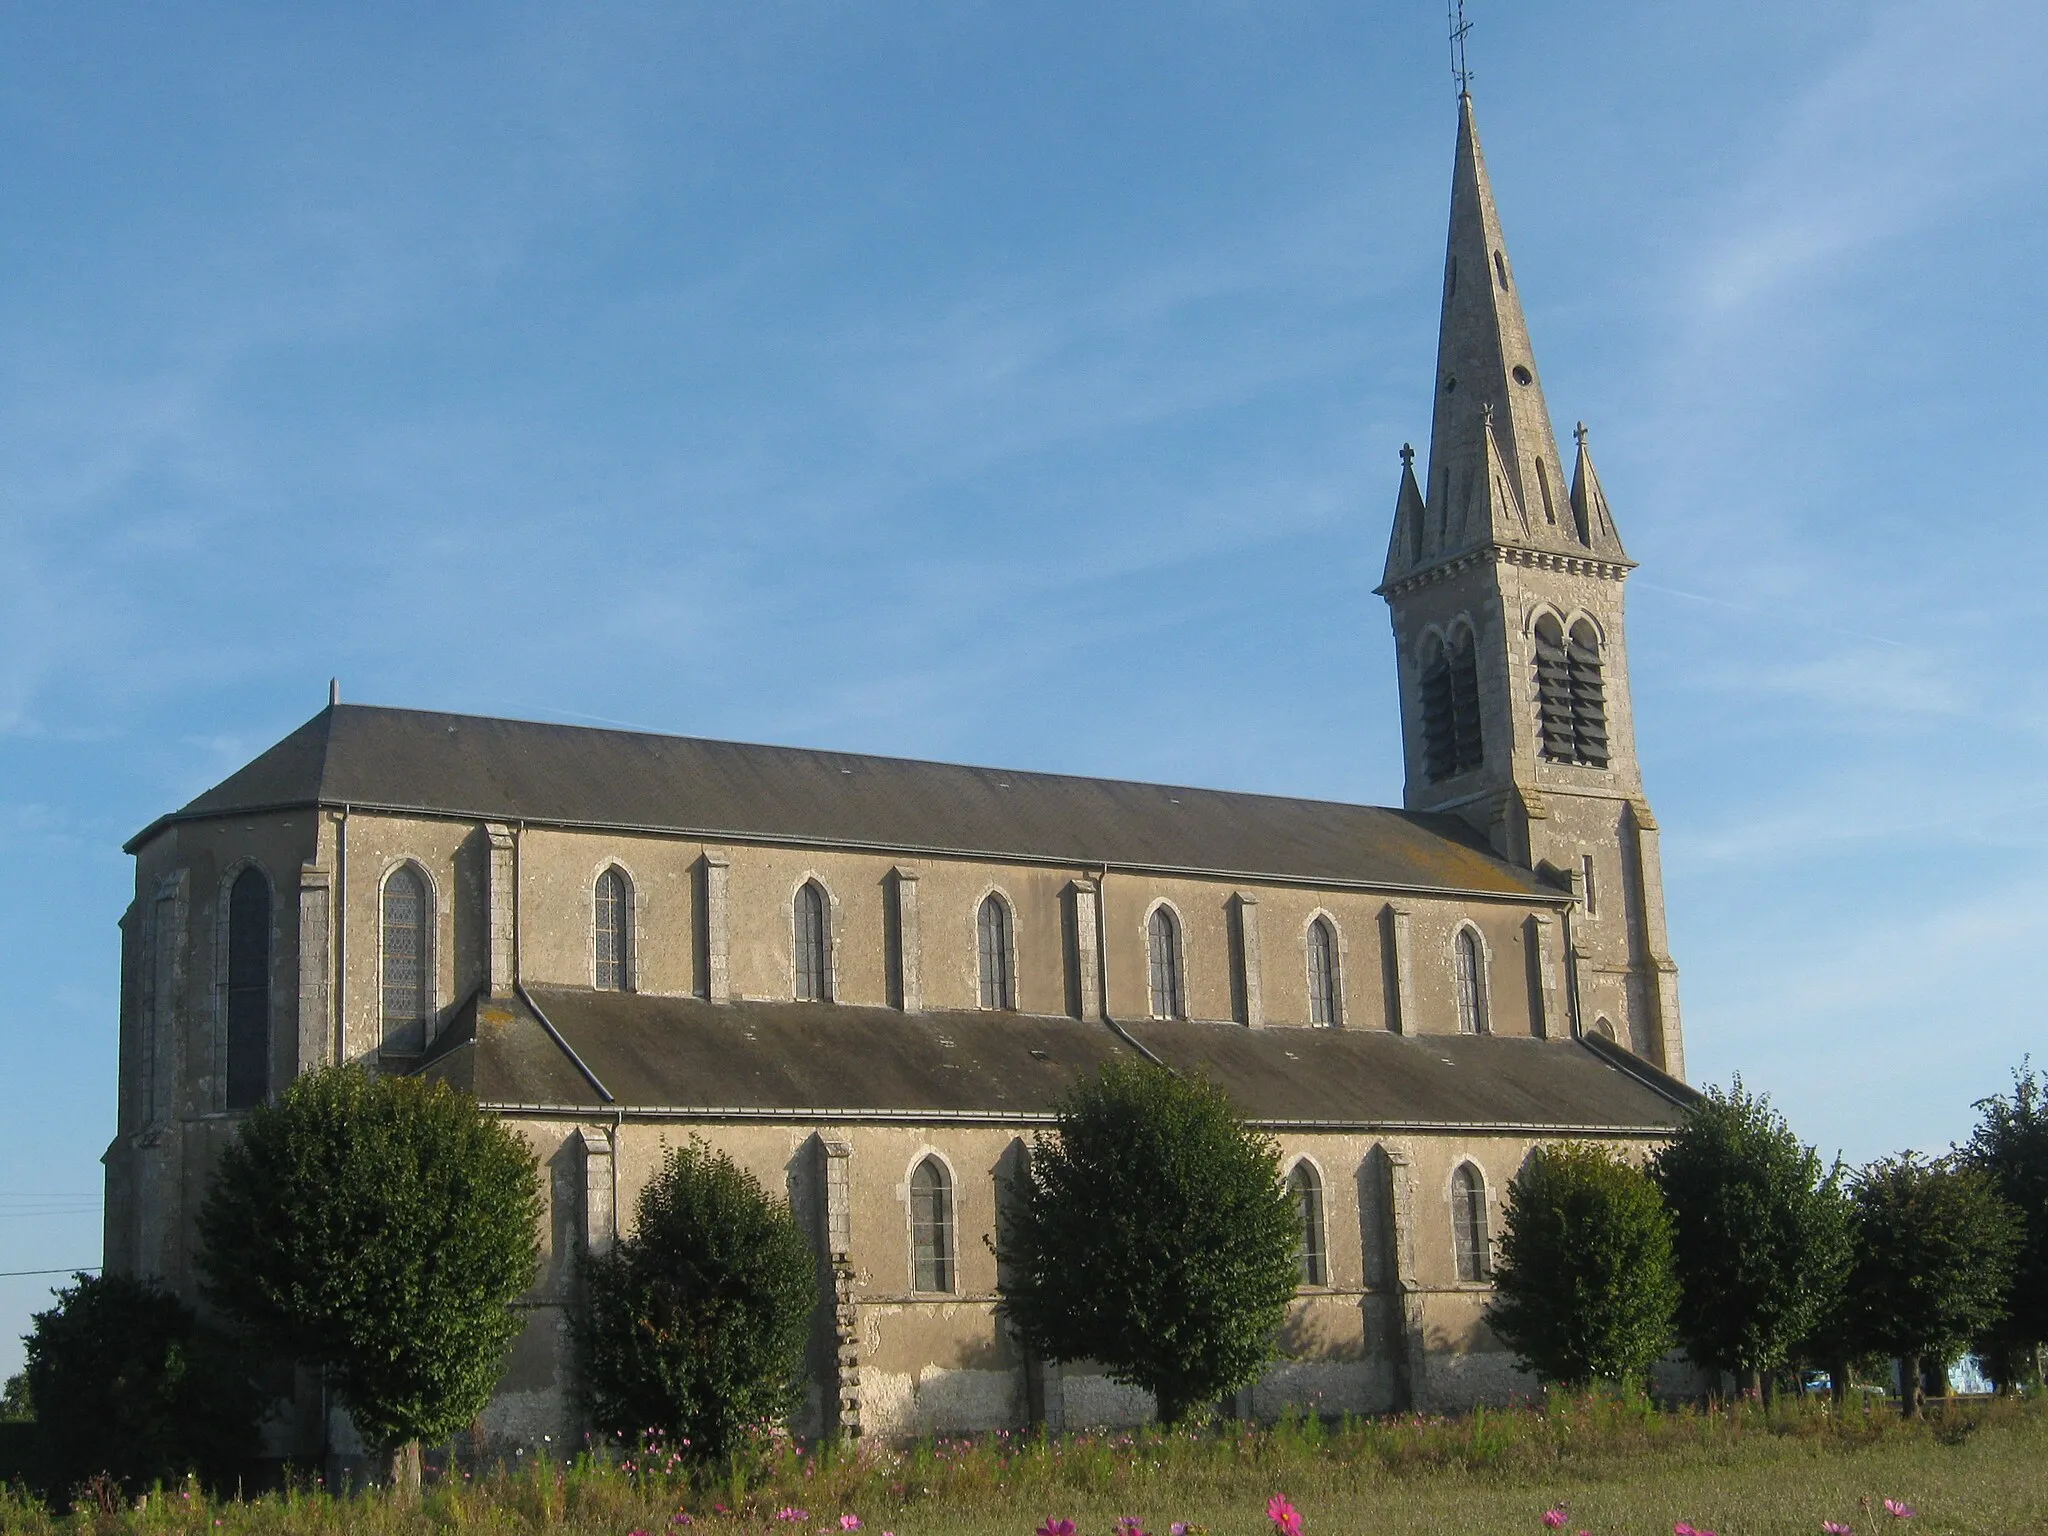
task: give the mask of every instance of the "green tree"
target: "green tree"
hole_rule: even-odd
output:
[[[1752,1392],[1761,1392],[1764,1373],[1779,1370],[1836,1304],[1850,1261],[1849,1221],[1838,1172],[1826,1169],[1813,1149],[1802,1144],[1765,1098],[1748,1095],[1738,1078],[1727,1093],[1710,1088],[1649,1168],[1671,1215],[1679,1297],[1675,1320],[1678,1337],[1695,1363],[1734,1374]]]
[[[597,1425],[633,1438],[652,1428],[697,1458],[723,1460],[798,1406],[802,1400],[805,1345],[818,1293],[817,1258],[782,1200],[770,1198],[756,1178],[694,1137],[687,1147],[669,1150],[659,1171],[638,1197],[636,1232],[589,1265],[588,1312],[579,1329],[586,1394]]]
[[[1897,1357],[1902,1365],[1903,1411],[1909,1417],[1919,1413],[1923,1365],[1945,1365],[1999,1322],[2023,1232],[2018,1213],[2000,1197],[1991,1176],[1956,1157],[1927,1160],[1910,1153],[1872,1163],[1860,1172],[1854,1184],[1854,1256],[1846,1297],[1849,1329],[1864,1347]]]
[[[1277,1146],[1245,1125],[1219,1087],[1148,1064],[1113,1064],[1072,1090],[1058,1106],[1056,1132],[1041,1136],[1001,1227],[1006,1313],[1029,1348],[1047,1360],[1098,1360],[1117,1381],[1149,1389],[1166,1424],[1252,1381],[1274,1352],[1275,1336],[1298,1283],[1299,1217],[1280,1186]]]
[[[523,1317],[511,1305],[535,1275],[541,1201],[534,1157],[522,1139],[467,1098],[435,1080],[371,1076],[351,1066],[300,1076],[274,1105],[253,1109],[220,1160],[198,1220],[207,1295],[262,1345],[324,1371],[366,1442],[385,1451],[393,1478],[417,1482],[419,1441],[441,1441],[474,1419],[487,1402]]]
[[[36,1419],[27,1372],[23,1371],[7,1377],[4,1390],[0,1392],[0,1422],[13,1423],[31,1423]]]
[[[87,1479],[104,1472],[134,1490],[194,1473],[217,1486],[258,1450],[255,1429],[261,1403],[245,1358],[232,1340],[200,1324],[192,1308],[152,1282],[117,1275],[98,1278],[80,1273],[72,1286],[58,1290],[56,1307],[35,1315],[27,1344],[22,1398],[35,1404],[38,1448],[49,1490],[60,1497]]]
[[[1995,1095],[1977,1102],[1980,1120],[1962,1154],[1965,1161],[1989,1175],[2002,1198],[2017,1211],[2025,1230],[2004,1301],[2004,1318],[1978,1337],[1974,1345],[2002,1390],[2041,1377],[2040,1349],[2048,1339],[2048,1081],[2034,1072],[2028,1059],[2014,1073],[2011,1096]]]
[[[1496,1282],[1497,1298],[1486,1315],[1495,1332],[1517,1353],[1521,1366],[1547,1380],[1581,1388],[1596,1382],[1637,1386],[1674,1339],[1673,1316],[1678,1299],[1670,1219],[1655,1184],[1644,1171],[1596,1144],[1562,1144],[1537,1148],[1508,1188]]]

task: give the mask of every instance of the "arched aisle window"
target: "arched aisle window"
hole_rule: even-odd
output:
[[[594,983],[598,989],[623,990],[628,986],[631,936],[631,898],[625,875],[613,866],[598,875],[594,891]]]
[[[934,1156],[927,1156],[915,1167],[910,1184],[912,1231],[913,1289],[920,1292],[949,1293],[954,1290],[954,1236],[950,1180],[942,1163]]]
[[[1471,1163],[1464,1163],[1455,1171],[1452,1182],[1452,1207],[1457,1273],[1460,1282],[1474,1283],[1486,1281],[1491,1273],[1485,1184],[1483,1177]]]
[[[244,869],[232,884],[228,902],[226,1021],[226,1108],[239,1109],[262,1104],[267,1094],[270,1039],[270,952],[272,901],[268,879],[253,865]]]
[[[977,915],[980,1005],[983,1009],[1006,1010],[1016,1007],[1010,963],[1010,915],[1000,896],[990,892],[981,902]]]
[[[829,910],[826,895],[814,880],[798,888],[794,902],[795,995],[800,1001],[831,1001]]]
[[[1300,1226],[1300,1240],[1298,1255],[1301,1283],[1308,1285],[1327,1284],[1327,1271],[1321,1182],[1313,1166],[1304,1160],[1296,1164],[1287,1181],[1288,1193],[1297,1210]]]
[[[1163,904],[1153,909],[1147,924],[1150,977],[1151,1012],[1156,1018],[1185,1018],[1186,1010],[1178,923],[1171,909]]]
[[[426,880],[416,867],[403,864],[391,872],[384,883],[381,907],[381,967],[382,1053],[411,1057],[425,1051],[430,953],[433,915]]]
[[[1478,934],[1469,926],[1460,929],[1454,942],[1454,965],[1460,1032],[1470,1034],[1484,1033],[1488,1031],[1484,954]]]
[[[1317,1026],[1335,1026],[1341,1023],[1337,940],[1328,918],[1318,917],[1310,925],[1307,934],[1307,953],[1310,1023]]]

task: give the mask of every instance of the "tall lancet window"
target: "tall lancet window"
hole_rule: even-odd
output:
[[[1297,1252],[1300,1280],[1302,1284],[1316,1286],[1327,1284],[1327,1264],[1322,1203],[1321,1183],[1314,1168],[1305,1160],[1296,1164],[1287,1181],[1287,1193],[1296,1210],[1300,1228],[1299,1246]]]
[[[425,1052],[432,909],[423,873],[411,865],[401,865],[385,879],[381,902],[381,969],[382,1053],[409,1057]]]
[[[927,1156],[915,1167],[910,1184],[912,1233],[913,1291],[950,1294],[954,1289],[954,1228],[950,1181],[943,1165],[936,1156]]]
[[[1162,904],[1154,909],[1147,922],[1149,958],[1151,1011],[1154,1017],[1179,1019],[1186,1016],[1184,981],[1182,975],[1179,925],[1171,909]]]
[[[1485,1282],[1491,1272],[1486,1190],[1483,1177],[1471,1163],[1463,1163],[1453,1175],[1451,1194],[1455,1257],[1458,1280],[1465,1283]]]
[[[261,1104],[267,1095],[270,1036],[270,965],[271,895],[269,883],[262,871],[252,866],[244,869],[231,885],[228,902],[226,989],[226,1108],[241,1109]]]
[[[793,910],[795,991],[798,1000],[831,1001],[829,909],[825,894],[815,881],[805,883],[796,893]]]
[[[1480,767],[1483,757],[1476,664],[1476,645],[1472,631],[1461,625],[1447,643],[1433,634],[1425,639],[1421,659],[1422,728],[1426,777],[1434,783]]]
[[[1010,919],[1007,907],[998,895],[990,892],[980,904],[977,915],[980,1004],[983,1009],[1006,1010],[1016,1007],[1010,961]]]
[[[1556,619],[1546,614],[1536,625],[1534,639],[1541,750],[1547,760],[1604,768],[1609,761],[1600,640],[1591,623],[1581,619],[1567,636]]]
[[[1337,945],[1333,929],[1327,918],[1318,917],[1310,924],[1307,934],[1307,952],[1310,1023],[1317,1026],[1333,1027],[1341,1023],[1340,1014]]]
[[[1459,1032],[1469,1034],[1485,1033],[1488,1029],[1483,949],[1477,932],[1468,926],[1460,929],[1455,937],[1453,953]]]
[[[596,988],[608,990],[625,990],[628,985],[631,936],[631,897],[624,874],[614,866],[599,874],[594,891],[594,980]]]

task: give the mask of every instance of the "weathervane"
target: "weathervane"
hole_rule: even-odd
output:
[[[1466,38],[1472,26],[1464,17],[1463,0],[1447,0],[1453,76],[1461,99],[1469,94],[1470,73],[1466,56]]]

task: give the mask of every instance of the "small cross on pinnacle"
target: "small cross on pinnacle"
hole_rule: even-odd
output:
[[[1405,470],[1411,470],[1415,455],[1415,451],[1411,444],[1403,443],[1400,452],[1400,457]]]
[[[1576,443],[1581,450],[1585,448],[1589,434],[1586,425],[1582,420],[1576,424],[1573,435]]]

